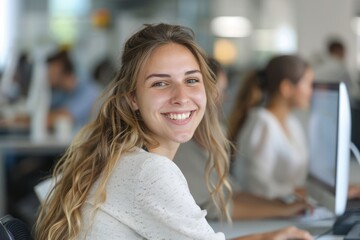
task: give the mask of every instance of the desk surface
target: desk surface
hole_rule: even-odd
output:
[[[36,149],[44,149],[49,148],[64,149],[69,146],[70,142],[68,141],[60,141],[55,138],[56,137],[50,136],[44,140],[38,141],[32,141],[29,137],[8,135],[10,136],[6,136],[0,137],[0,150],[3,149],[13,149],[17,150]]]
[[[302,229],[309,230],[307,229],[318,227],[324,229],[330,229],[333,223],[333,220],[327,220],[317,221],[312,224],[306,224],[298,222],[294,220],[255,220],[251,221],[236,221],[231,224],[227,223],[214,222],[210,222],[210,224],[215,231],[216,232],[223,232],[227,239],[258,233],[272,231],[285,227],[292,226],[296,226]],[[325,235],[317,239],[326,240],[340,240],[344,238],[342,236]]]

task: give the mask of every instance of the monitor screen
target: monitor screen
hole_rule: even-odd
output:
[[[336,89],[326,89],[316,88],[313,94],[312,109],[309,125],[309,140],[310,148],[309,146],[310,156],[310,175],[317,179],[325,187],[335,195],[336,164],[337,146],[337,136],[339,93]]]
[[[345,211],[347,196],[348,182],[350,147],[351,118],[349,98],[345,84],[341,83],[315,83],[314,87],[310,114],[309,127],[309,176],[308,187],[309,195],[322,205],[328,208],[337,215],[341,215]]]

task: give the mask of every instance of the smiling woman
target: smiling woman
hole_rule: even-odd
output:
[[[223,194],[227,187],[228,161],[228,143],[221,131],[216,115],[216,105],[212,97],[216,93],[215,81],[208,68],[204,52],[194,43],[192,31],[184,27],[163,24],[147,26],[131,37],[125,44],[120,71],[105,92],[107,97],[96,119],[82,129],[56,167],[54,174],[56,184],[49,197],[43,205],[37,222],[36,231],[37,239],[81,239],[85,238],[120,239],[224,239],[223,233],[215,233],[205,220],[205,213],[195,204],[182,174],[175,164],[171,161],[180,143],[186,142],[196,133],[213,151],[211,156],[213,168],[220,177],[211,190],[224,218],[228,217]],[[187,226],[197,226],[192,229]]]

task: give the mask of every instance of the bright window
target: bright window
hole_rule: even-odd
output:
[[[10,43],[10,15],[11,13],[10,8],[10,4],[11,0],[0,0],[0,69],[1,71],[4,67],[6,58],[9,53]]]
[[[53,36],[58,43],[63,44],[72,44],[76,41],[79,36],[81,29],[82,18],[86,17],[90,11],[90,0],[49,0],[50,26],[50,30]]]

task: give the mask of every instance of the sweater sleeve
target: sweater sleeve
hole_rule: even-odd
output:
[[[192,197],[185,179],[181,172],[175,164],[168,159],[159,158],[144,162],[140,174],[139,179],[135,193],[135,205],[141,214],[141,221],[137,222],[138,233],[147,239],[172,239],[185,240],[189,239],[225,240],[224,233],[215,233],[205,219],[206,211],[201,210]]]

